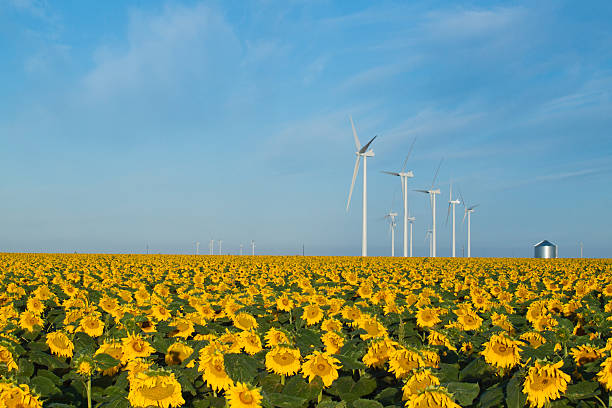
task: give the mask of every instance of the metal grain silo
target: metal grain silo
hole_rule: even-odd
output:
[[[546,240],[543,240],[534,246],[534,258],[557,258],[557,246]]]

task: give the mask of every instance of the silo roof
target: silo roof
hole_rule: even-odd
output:
[[[535,247],[548,246],[554,246],[552,247],[556,246],[547,240],[544,240],[538,243],[539,244],[534,245]]]

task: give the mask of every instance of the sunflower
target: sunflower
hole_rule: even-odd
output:
[[[82,360],[84,361],[79,362],[77,366],[77,373],[87,377],[88,376],[90,376],[93,372],[93,368],[92,364],[88,361]]]
[[[152,306],[149,312],[150,315],[159,321],[164,321],[170,319],[172,315],[171,314],[170,312],[165,306],[161,305],[154,305],[156,306]]]
[[[276,299],[277,310],[282,311],[288,312],[291,311],[294,307],[294,302],[286,295],[288,294],[283,294],[283,295]]]
[[[225,394],[229,404],[229,408],[256,408],[261,407],[262,396],[259,390],[244,383],[237,383],[236,385],[231,387]]]
[[[579,367],[587,363],[597,360],[601,356],[598,350],[592,346],[586,345],[582,345],[571,349],[570,353],[573,357],[575,361],[577,366]]]
[[[39,401],[39,397],[32,393],[27,385],[24,384],[19,386],[3,383],[0,386],[0,404],[2,407],[13,408],[42,408],[43,404]]]
[[[484,344],[485,350],[481,353],[484,357],[486,362],[496,367],[505,369],[514,367],[516,365],[520,362],[520,354],[521,349],[519,347],[522,343],[513,340],[503,334],[496,334],[491,336],[490,340]]]
[[[322,341],[326,348],[326,352],[330,354],[335,354],[341,349],[345,342],[344,338],[335,332],[326,332],[321,338]]]
[[[178,407],[184,404],[185,402],[182,396],[181,384],[176,379],[174,373],[169,373],[161,371],[146,371],[138,374],[130,384],[128,399],[131,405],[135,407],[148,407],[153,406],[161,408]]]
[[[178,342],[169,346],[165,358],[166,364],[171,365],[179,365],[193,353],[193,348],[190,347],[182,343]]]
[[[481,327],[483,319],[479,317],[477,313],[473,311],[469,311],[463,315],[459,316],[457,320],[463,330],[467,331],[470,330],[477,330]]]
[[[406,404],[406,408],[430,408],[434,407],[439,408],[462,408],[451,399],[453,398],[448,393],[445,388],[441,387],[431,389],[428,389],[422,392],[417,395],[413,394]]]
[[[40,316],[43,312],[45,308],[45,306],[39,299],[35,297],[30,297],[32,298],[29,298],[26,304],[26,309],[31,312],[38,316]]]
[[[322,332],[323,331],[330,332],[340,332],[342,329],[342,324],[339,320],[335,319],[326,319],[322,322],[321,327]]]
[[[450,350],[456,351],[456,347],[453,346],[447,336],[442,333],[441,333],[437,331],[433,330],[429,333],[428,338],[428,342],[430,345],[437,346],[443,346],[449,349]]]
[[[422,328],[430,328],[441,322],[438,313],[437,309],[433,308],[423,308],[418,310],[416,314],[417,321],[417,325]]]
[[[439,380],[430,370],[424,369],[426,370],[417,371],[408,379],[402,388],[403,393],[402,400],[409,400],[413,395],[417,395],[428,387],[431,386],[441,385]]]
[[[257,353],[262,350],[262,345],[260,337],[256,333],[248,331],[243,331],[240,335],[241,346],[247,354],[252,355]]]
[[[338,378],[338,370],[340,367],[340,361],[328,354],[315,351],[314,353],[306,357],[306,360],[302,366],[302,371],[305,379],[307,376],[310,383],[314,378],[319,377],[321,378],[325,387],[329,387],[334,380]]]
[[[224,359],[222,354],[217,354],[213,355],[203,355],[200,360],[199,371],[203,371],[203,380],[214,390],[225,390],[229,388],[233,385],[233,381],[226,373],[224,363]]]
[[[368,339],[382,337],[387,335],[387,331],[385,327],[381,324],[378,321],[375,316],[369,316],[364,314],[358,323],[360,328],[366,331],[366,333],[361,335],[362,340],[366,340]]]
[[[597,374],[599,382],[610,392],[612,389],[612,357],[609,357],[601,363],[601,367],[602,367],[601,371]]]
[[[542,345],[542,344],[546,343],[546,339],[538,333],[536,332],[526,332],[522,334],[521,333],[520,338],[521,340],[525,340],[529,342],[531,347],[535,349]]]
[[[432,350],[421,350],[420,354],[423,362],[423,367],[427,367],[438,368],[440,360],[440,356],[439,355],[436,351]]]
[[[46,336],[46,343],[49,347],[52,354],[63,357],[72,357],[73,355],[74,346],[71,340],[62,332],[57,331],[52,333],[48,333]]]
[[[93,315],[89,315],[81,320],[79,328],[87,334],[92,337],[98,337],[102,335],[104,330],[104,324],[97,316]]]
[[[246,331],[254,329],[258,327],[258,323],[254,317],[247,313],[243,312],[236,315],[232,318],[235,326],[240,329]]]
[[[281,346],[278,346],[269,351],[266,355],[265,362],[266,369],[279,375],[292,375],[296,373],[300,370],[300,354],[299,350]]]
[[[146,360],[142,358],[136,358],[131,360],[126,364],[125,369],[128,373],[127,378],[129,382],[134,381],[139,374],[149,370],[153,364],[153,363]]]
[[[399,379],[407,377],[411,372],[413,370],[420,367],[424,364],[420,354],[414,351],[403,348],[393,352],[390,357],[389,362],[390,371]]]
[[[358,324],[358,322],[361,317],[361,310],[355,306],[351,307],[347,306],[342,309],[342,317],[347,320],[352,321],[349,323],[352,327],[356,327]]]
[[[107,354],[119,361],[123,361],[123,345],[118,342],[111,342],[109,343],[103,343],[98,349],[95,354]],[[102,374],[105,375],[111,376],[119,371],[121,364],[102,371]]]
[[[304,309],[302,317],[306,322],[307,325],[310,326],[315,324],[322,320],[324,316],[323,313],[318,304],[311,304],[303,308]]]
[[[35,314],[30,311],[26,311],[22,313],[21,312],[19,320],[19,324],[21,328],[30,331],[28,332],[33,332],[36,326],[43,327],[43,320],[39,316]]]
[[[396,349],[396,343],[387,338],[376,340],[371,343],[366,353],[362,359],[365,364],[370,367],[382,368],[392,354]]]
[[[272,347],[281,344],[288,344],[289,340],[284,332],[281,331],[274,328],[270,328],[264,337],[266,341],[266,347]]]
[[[552,364],[536,362],[534,366],[530,368],[527,377],[524,382],[523,391],[526,395],[531,407],[541,408],[547,403],[551,401],[560,398],[562,393],[566,391],[568,382],[572,379],[560,369],[563,365],[563,361],[559,361],[558,363]]]
[[[193,322],[185,318],[176,318],[172,324],[175,329],[169,335],[172,337],[178,337],[187,338],[195,331]]]
[[[0,345],[0,363],[5,363],[7,367],[7,371],[18,370],[18,366],[15,362],[13,358],[13,356],[10,350],[4,346]]]
[[[124,363],[134,358],[141,357],[147,357],[156,351],[148,342],[143,339],[138,335],[134,334],[130,334],[125,338],[122,339],[122,353],[123,351],[122,360]]]

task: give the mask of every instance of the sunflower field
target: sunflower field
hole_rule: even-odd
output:
[[[0,407],[108,408],[137,407],[397,408],[402,407],[612,407],[612,260],[471,259],[126,255],[0,254]]]

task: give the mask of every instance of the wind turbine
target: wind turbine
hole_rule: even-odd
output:
[[[412,244],[413,238],[413,224],[415,220],[415,217],[407,217],[408,220],[410,224],[410,231],[409,235],[410,239],[410,247],[409,256],[412,257],[413,255],[413,242]]]
[[[453,200],[452,195],[452,183],[451,181],[450,186],[448,212],[447,211],[446,225],[448,222],[448,218],[450,214],[452,205],[452,257],[456,257],[456,242],[455,233],[456,229],[455,216],[455,205],[461,203],[461,201],[457,199]]]
[[[466,215],[467,217],[468,223],[467,238],[467,257],[471,257],[471,213],[475,211],[473,210],[480,205],[476,204],[469,207],[466,206],[463,197],[461,196],[462,205],[465,207],[463,222],[465,222]]]
[[[243,249],[244,245],[242,244],[240,244],[240,254],[242,257],[243,253]]]
[[[432,184],[429,190],[415,190],[415,191],[424,193],[429,194],[430,198],[430,202],[432,209],[432,228],[431,232],[432,250],[431,256],[436,258],[436,199],[435,195],[440,193],[440,189],[434,189],[434,185],[443,159],[441,159],[433,179]]]
[[[201,242],[198,241],[194,242],[195,246],[195,255],[199,255],[199,249],[200,243]]]
[[[357,149],[356,153],[357,157],[356,161],[347,203],[346,212],[349,209],[351,198],[361,159],[363,156],[363,205],[362,228],[362,256],[367,256],[367,161],[367,157],[373,157],[375,153],[371,150],[368,150],[369,146],[377,136],[374,136],[366,145],[362,146],[361,145],[351,116],[350,118],[355,144]]]
[[[430,229],[428,229],[426,233],[425,241],[427,241],[429,238],[429,255],[431,258],[432,254],[432,234],[432,230]]]
[[[224,241],[220,240],[219,241],[219,255],[222,255],[222,242]]]
[[[408,211],[407,188],[407,184],[408,178],[413,178],[414,176],[412,171],[406,171],[406,165],[409,157],[413,149],[416,139],[415,138],[404,161],[403,165],[400,172],[395,172],[383,171],[383,173],[391,175],[400,177],[403,199],[404,212],[403,229],[403,256],[406,257],[408,256]]]
[[[255,254],[255,243],[253,239],[251,242],[252,252],[253,257]]]
[[[395,241],[395,233],[396,223],[395,218],[398,214],[394,212],[390,211],[390,212],[386,214],[384,218],[388,218],[389,220],[390,229],[391,235],[391,257],[394,257]]]

